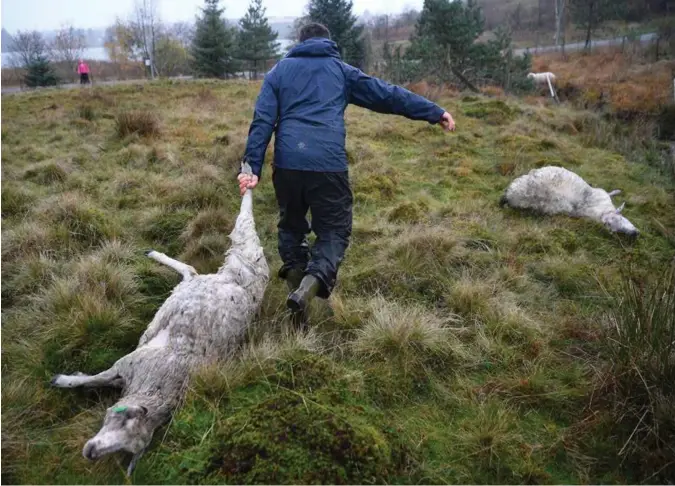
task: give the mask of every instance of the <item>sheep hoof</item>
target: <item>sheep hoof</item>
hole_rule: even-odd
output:
[[[500,207],[504,207],[504,206],[508,205],[508,201],[506,196],[504,195],[502,195],[499,201],[499,203]]]
[[[57,385],[59,378],[63,375],[59,374],[56,374],[51,378],[50,383],[51,386],[58,386],[58,383]]]

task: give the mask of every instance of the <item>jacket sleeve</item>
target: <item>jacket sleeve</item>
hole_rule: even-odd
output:
[[[249,130],[245,153],[245,158],[250,165],[254,174],[260,177],[262,170],[266,151],[277,122],[278,114],[277,84],[275,69],[272,69],[265,77],[261,90],[257,98],[252,122]]]
[[[398,86],[389,84],[377,78],[369,76],[361,71],[346,64],[346,74],[349,103],[381,113],[400,115],[413,120],[422,120],[434,124],[439,122],[445,110],[427,99]]]

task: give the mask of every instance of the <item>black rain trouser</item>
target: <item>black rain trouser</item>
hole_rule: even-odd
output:
[[[273,174],[273,181],[280,213],[278,228],[278,249],[283,265],[279,272],[279,278],[285,278],[289,269],[299,269],[318,278],[323,285],[317,296],[325,299],[329,297],[335,286],[339,267],[349,244],[352,228],[352,215],[353,197],[349,182],[348,172],[314,172],[275,168]],[[311,230],[316,234],[316,241],[310,250],[307,237]],[[311,225],[307,218],[308,209],[311,214]]]

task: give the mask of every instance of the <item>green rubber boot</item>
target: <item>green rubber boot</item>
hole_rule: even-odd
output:
[[[321,283],[317,278],[312,275],[306,275],[302,280],[298,288],[290,293],[287,300],[287,307],[294,313],[305,311],[310,302],[316,295],[320,289]]]
[[[295,290],[299,287],[302,280],[304,276],[304,272],[303,270],[296,268],[288,270],[285,278],[286,282],[289,292],[291,292]]]

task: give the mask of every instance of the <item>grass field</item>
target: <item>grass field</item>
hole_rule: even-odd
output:
[[[348,108],[348,148],[355,199],[355,232],[332,300],[314,302],[309,333],[294,332],[284,311],[285,285],[273,278],[261,314],[239,359],[200,371],[170,425],[160,431],[132,477],[133,483],[590,483],[661,482],[674,479],[675,351],[667,333],[675,333],[673,288],[659,275],[671,265],[675,248],[675,187],[659,145],[631,128],[619,130],[589,112],[520,103],[517,99],[455,96],[438,101],[455,115],[458,131],[450,135],[429,124]],[[218,269],[239,204],[234,177],[243,151],[258,85],[233,82],[156,83],[108,88],[41,92],[2,98],[2,482],[15,483],[125,483],[123,458],[117,455],[92,464],[80,455],[85,441],[96,433],[117,394],[106,390],[57,390],[49,387],[49,378],[57,372],[97,373],[136,347],[139,336],[180,277],[144,256],[145,249],[161,250],[208,273]],[[598,187],[623,189],[624,213],[643,233],[633,245],[590,222],[562,217],[546,218],[499,208],[499,197],[512,178],[543,165],[563,165]],[[273,272],[277,270],[275,202],[269,163],[253,199],[257,227]]]

